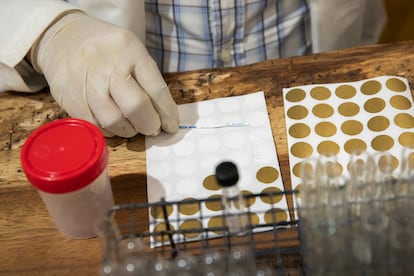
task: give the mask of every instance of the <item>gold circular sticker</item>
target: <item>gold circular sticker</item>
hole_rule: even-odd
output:
[[[317,100],[324,100],[328,99],[331,95],[331,91],[327,88],[322,86],[318,86],[313,88],[312,88],[310,92],[311,97]]]
[[[264,183],[268,184],[274,182],[278,179],[279,175],[279,171],[273,167],[268,166],[260,168],[257,172],[256,175],[257,180],[263,183]]]
[[[393,91],[398,92],[403,92],[407,90],[407,87],[405,83],[399,79],[395,78],[391,78],[387,80],[386,83],[387,88]]]
[[[412,104],[410,100],[407,97],[399,95],[396,95],[392,97],[391,96],[390,103],[394,108],[402,110],[406,110],[411,108]]]
[[[342,123],[341,128],[342,132],[348,135],[356,135],[362,132],[363,128],[363,126],[359,121],[355,120],[349,120]]]
[[[370,80],[362,84],[361,88],[361,92],[366,95],[373,95],[379,92],[380,91],[382,86],[381,83],[375,80]]]
[[[390,123],[389,119],[383,116],[375,116],[369,120],[367,125],[370,130],[377,132],[383,131],[387,129],[389,127]]]
[[[215,191],[216,191],[222,188],[221,187],[217,182],[215,176],[216,175],[208,175],[203,181],[203,187],[208,190]]]
[[[285,210],[278,208],[273,208],[265,212],[264,217],[265,222],[270,224],[274,224],[282,222],[286,222],[288,220],[288,216]]]
[[[312,111],[314,115],[320,118],[327,118],[332,116],[334,112],[334,110],[330,105],[326,104],[318,104],[313,107]]]
[[[305,99],[306,95],[305,91],[301,89],[293,89],[288,92],[287,92],[286,96],[286,100],[290,102],[299,102]]]
[[[317,147],[317,150],[319,154],[327,156],[337,155],[339,152],[340,148],[338,144],[332,141],[324,141],[320,143],[319,143]]]
[[[308,116],[308,111],[305,107],[300,105],[295,105],[297,106],[292,106],[287,112],[287,116],[292,119],[298,120],[303,119]]]
[[[169,241],[168,229],[171,231],[174,231],[174,226],[170,224],[169,223],[167,228],[167,223],[160,223],[155,226],[152,232],[154,239],[157,242],[165,242]]]
[[[349,99],[355,96],[356,94],[356,89],[351,85],[340,85],[340,86],[336,88],[335,93],[337,97],[344,99]]]
[[[414,148],[414,133],[412,132],[404,132],[399,136],[398,140],[400,144],[401,145],[405,147],[412,148]]]
[[[387,135],[378,135],[380,136],[376,136],[371,142],[371,144],[372,148],[378,151],[385,151],[389,150],[394,146],[394,142],[393,138]]]
[[[192,215],[200,211],[200,206],[198,202],[193,198],[184,198],[178,205],[178,209],[181,214],[188,215]]]
[[[395,116],[394,119],[395,124],[402,128],[408,129],[409,128],[413,128],[414,126],[414,118],[411,114],[405,113],[400,113]]]
[[[215,194],[210,196],[209,196],[205,203],[207,209],[214,211],[219,211],[223,209],[223,208],[221,200],[222,196],[219,194]]]
[[[308,157],[312,154],[313,150],[312,146],[309,144],[305,142],[296,142],[291,148],[291,153],[295,156],[300,158],[304,158]]]
[[[379,98],[373,98],[365,102],[364,107],[364,109],[368,112],[373,113],[377,113],[381,111],[385,108],[386,104],[384,100]]]
[[[164,208],[161,207],[163,206],[152,206],[150,212],[152,217],[159,219],[164,219]],[[166,215],[169,216],[172,214],[173,210],[173,209],[172,205],[165,205],[165,207]]]
[[[310,130],[309,126],[303,123],[299,123],[292,125],[289,129],[289,134],[293,137],[298,138],[302,138],[306,137],[310,134]]]
[[[347,102],[340,104],[338,108],[338,112],[342,115],[346,117],[349,117],[357,115],[359,113],[360,109],[358,105],[352,102]]]
[[[184,236],[187,238],[197,238],[202,232],[203,227],[200,221],[196,219],[187,219],[189,220],[185,220],[179,227],[179,228]]]
[[[349,154],[360,153],[366,151],[367,147],[366,143],[363,140],[359,139],[351,139],[347,141],[346,141],[344,145],[344,150]]]
[[[276,187],[268,187],[263,190],[260,197],[263,202],[269,204],[275,204],[281,201],[283,197],[282,190]]]
[[[324,137],[328,137],[332,136],[336,134],[337,130],[336,126],[333,123],[329,122],[321,122],[315,125],[315,132],[320,136]]]

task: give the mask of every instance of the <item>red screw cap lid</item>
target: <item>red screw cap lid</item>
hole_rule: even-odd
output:
[[[86,186],[98,177],[106,167],[108,162],[108,151],[106,145],[105,139],[100,131],[95,125],[83,120],[71,118],[67,118],[54,121],[44,125],[36,130],[29,136],[22,149],[21,154],[21,160],[24,172],[32,185],[38,189],[45,192],[58,194],[71,192],[82,188]]]

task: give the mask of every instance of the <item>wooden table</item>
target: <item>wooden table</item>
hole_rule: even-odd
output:
[[[73,240],[64,237],[55,228],[38,194],[28,183],[21,168],[19,156],[21,147],[28,135],[38,127],[49,121],[66,116],[53,100],[47,91],[35,94],[9,93],[0,94],[0,275],[67,275],[71,274],[86,275],[96,275],[100,269],[102,251],[99,239]],[[307,56],[268,61],[243,67],[195,71],[166,75],[165,77],[175,100],[180,104],[259,91],[264,90],[281,168],[281,172],[286,188],[290,187],[286,131],[284,119],[282,88],[307,84],[353,81],[384,75],[394,75],[407,78],[412,88],[414,88],[414,41],[391,44],[362,47]],[[138,136],[130,139],[114,138],[107,139],[110,153],[109,171],[116,204],[146,201],[146,183],[145,148],[143,136]]]

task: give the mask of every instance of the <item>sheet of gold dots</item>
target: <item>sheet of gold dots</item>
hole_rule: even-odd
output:
[[[157,202],[162,197],[167,201],[179,201],[183,203],[167,210],[168,219],[180,221],[169,225],[171,229],[185,230],[203,227],[215,228],[223,225],[222,208],[220,201],[214,199],[221,198],[222,189],[217,183],[214,176],[215,167],[222,161],[232,161],[238,166],[240,177],[239,186],[243,194],[255,194],[268,191],[282,191],[283,187],[276,150],[271,129],[263,91],[250,94],[217,99],[188,104],[179,105],[180,124],[189,125],[208,126],[235,123],[243,123],[248,125],[241,127],[226,127],[202,129],[179,129],[176,134],[169,134],[161,133],[158,137],[146,137],[147,177],[147,188],[149,202]],[[281,197],[256,197],[246,201],[245,205],[250,209],[251,214],[249,218],[253,224],[266,223],[274,223],[276,219],[282,221],[288,221],[286,198]],[[155,222],[155,230],[166,229],[163,212],[150,210],[150,216]],[[182,231],[187,239],[198,239],[203,237],[193,232]],[[220,231],[212,231],[209,235],[221,235]],[[199,203],[196,199],[213,199]]]
[[[403,147],[414,147],[414,115],[413,100],[407,80],[401,77],[389,76],[383,76],[375,78],[346,83],[311,85],[283,89],[283,91],[291,175],[293,188],[300,189],[301,182],[300,175],[301,162],[305,159],[313,156],[326,155],[335,155],[341,166],[340,170],[346,175],[350,156],[354,152],[368,151],[373,153],[386,151],[392,154],[394,170],[397,171],[401,157],[401,151]]]

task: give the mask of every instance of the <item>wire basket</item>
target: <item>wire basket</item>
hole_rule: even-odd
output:
[[[128,271],[127,275],[192,275],[304,275],[303,259],[300,250],[299,225],[292,210],[281,210],[272,205],[272,198],[287,197],[292,202],[295,194],[292,190],[280,192],[243,195],[244,200],[249,201],[265,196],[270,200],[269,208],[253,212],[247,207],[242,215],[247,222],[241,233],[231,233],[226,223],[228,216],[224,211],[213,215],[203,213],[201,206],[206,203],[221,204],[221,198],[210,198],[180,201],[130,204],[114,206],[108,213],[103,234],[105,246],[104,257],[104,274],[110,274],[117,270],[114,274],[119,275]],[[200,210],[198,217],[189,219],[179,214],[172,218],[168,215],[170,208],[193,208],[198,206]],[[138,257],[133,260],[141,259],[139,263],[131,264],[131,261],[123,261],[134,254]],[[203,228],[201,221],[214,219],[216,223]],[[257,215],[262,215],[266,217],[265,222],[258,222]],[[288,218],[280,215],[282,211],[289,214]],[[144,268],[146,273],[139,274]]]

